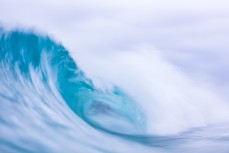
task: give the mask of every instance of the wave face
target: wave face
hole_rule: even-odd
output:
[[[209,152],[213,150],[203,143],[196,146],[196,142],[209,142],[216,150],[229,151],[227,144],[228,138],[220,135],[217,131],[228,131],[228,126],[215,126],[205,129],[197,129],[181,134],[170,136],[154,136],[146,133],[146,125],[147,119],[144,112],[135,100],[120,88],[116,87],[106,91],[98,89],[89,78],[87,78],[83,72],[77,65],[68,52],[61,44],[57,43],[47,36],[40,35],[30,32],[13,31],[7,32],[2,29],[0,31],[0,143],[0,152],[169,152],[194,152]]]

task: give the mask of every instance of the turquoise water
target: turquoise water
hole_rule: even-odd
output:
[[[121,88],[117,86],[108,91],[104,91],[97,88],[78,66],[69,53],[62,45],[47,36],[37,34],[33,32],[13,31],[7,32],[2,29],[0,31],[0,152],[77,152],[81,153],[88,152],[180,152],[204,152],[208,153],[213,152],[229,152],[229,127],[227,124],[213,125],[202,128],[196,128],[177,134],[164,136],[148,134],[146,130],[147,122],[147,115],[141,107],[141,104],[128,94]]]

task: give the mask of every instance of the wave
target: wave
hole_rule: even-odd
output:
[[[115,84],[110,88],[105,90],[99,87],[92,74],[83,72],[76,63],[67,49],[46,35],[37,34],[33,32],[17,30],[11,31],[7,31],[0,29],[0,143],[0,151],[3,152],[153,152],[151,151],[160,152],[181,152],[186,146],[179,146],[183,140],[190,144],[189,138],[194,136],[192,132],[185,133],[178,135],[165,135],[184,131],[194,127],[202,126],[209,120],[201,117],[210,114],[210,118],[217,114],[214,119],[217,120],[223,115],[227,115],[227,106],[220,103],[216,104],[213,102],[209,103],[217,110],[214,114],[211,107],[204,114],[203,110],[207,104],[199,102],[204,98],[197,99],[192,97],[195,102],[185,101],[181,101],[182,97],[187,96],[186,92],[181,92],[184,96],[177,95],[178,90],[168,94],[161,94],[160,86],[164,90],[165,84],[161,86],[157,83],[160,77],[156,73],[152,73],[146,68],[149,62],[148,58],[145,58],[145,53],[140,54],[126,53],[105,59],[116,64],[110,65],[95,56],[87,56],[81,59],[89,58],[88,59],[95,62],[94,65],[83,67],[87,70],[97,67],[95,63],[104,65],[103,72],[98,69],[93,71],[99,76],[105,76],[104,80],[108,80]],[[169,65],[155,57],[154,59],[155,64],[163,70],[174,73]],[[127,55],[136,64],[131,71],[126,72],[125,61]],[[177,101],[172,103],[170,97],[174,96],[175,93]],[[175,84],[167,84],[168,89]],[[120,76],[127,73],[126,78]],[[171,79],[175,79],[174,75],[170,75]],[[217,115],[219,109],[223,112]],[[136,85],[134,81],[142,83]],[[196,92],[203,94],[202,90]],[[194,151],[188,147],[189,152]],[[151,53],[146,56],[151,58]],[[192,87],[184,81],[183,83]],[[88,79],[89,75],[93,79]],[[162,132],[164,136],[159,136]],[[114,145],[119,146],[114,149]],[[155,87],[150,86],[153,83]],[[176,146],[175,149],[171,146]]]
[[[126,134],[141,133],[144,128],[144,116],[143,114],[133,99],[132,99],[120,89],[116,87],[111,91],[104,92],[96,88],[90,79],[86,78],[84,74],[79,68],[69,54],[69,53],[62,45],[55,42],[48,37],[29,32],[13,31],[11,32],[1,32],[0,41],[0,73],[1,77],[0,81],[1,87],[0,91],[1,107],[7,107],[4,111],[1,110],[2,115],[8,115],[14,107],[16,112],[33,110],[26,115],[30,116],[35,111],[36,115],[40,115],[50,124],[57,124],[48,119],[53,117],[51,116],[63,115],[63,110],[69,109],[64,105],[67,104],[73,112],[85,122],[89,124],[94,128],[112,133],[124,133]],[[15,124],[15,122],[1,115],[1,123]],[[61,110],[55,110],[57,114],[53,114],[52,110],[57,108]],[[18,114],[13,112],[11,118]],[[16,105],[11,108],[6,105]],[[26,112],[21,112],[21,115]],[[18,127],[16,124],[14,128]]]
[[[61,96],[71,109],[81,118],[91,124],[95,124],[100,121],[95,117],[100,115],[104,116],[108,116],[107,120],[113,120],[112,123],[115,121],[111,118],[118,118],[120,119],[129,126],[134,126],[131,128],[137,128],[137,130],[142,128],[144,118],[135,102],[119,88],[115,87],[113,91],[109,92],[104,92],[98,89],[96,89],[91,80],[85,77],[84,73],[79,68],[69,54],[69,52],[61,45],[56,43],[46,36],[38,36],[32,33],[26,33],[16,31],[8,33],[3,33],[1,36],[1,58],[2,80],[11,77],[11,82],[23,83],[28,82],[40,95],[43,92],[36,86],[41,85],[46,88],[48,94],[55,94],[52,92],[54,91]],[[7,98],[17,99],[15,97],[7,96]],[[118,124],[121,132],[123,127]],[[21,95],[25,94],[19,91]],[[7,95],[6,93],[2,93],[2,95]],[[36,80],[33,79],[37,76]],[[98,124],[93,126],[99,126]],[[15,88],[14,90],[19,90]],[[101,128],[105,126],[104,124]],[[8,84],[6,84],[7,88]]]

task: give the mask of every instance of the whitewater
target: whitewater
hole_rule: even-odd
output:
[[[175,66],[166,61],[159,52],[151,48],[136,47],[131,50],[117,52],[111,55],[100,55],[92,53],[77,54],[73,51],[69,51],[60,43],[44,34],[27,30],[6,30],[2,28],[0,32],[0,152],[5,153],[27,153],[77,152],[82,153],[93,152],[132,153],[137,152],[154,153],[213,153],[217,152],[224,153],[229,153],[229,105],[225,98],[203,85],[195,83]]]

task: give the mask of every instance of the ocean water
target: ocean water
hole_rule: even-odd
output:
[[[5,31],[1,28],[0,33],[0,153],[18,153],[32,152],[37,153],[70,152],[88,153],[92,152],[117,153],[138,153],[142,152],[157,153],[217,153],[229,153],[229,108],[226,102],[204,88],[194,86],[181,74],[158,57],[144,52],[137,53],[122,53],[103,61],[93,56],[87,55],[88,60],[101,61],[96,63],[103,67],[104,72],[94,70],[94,74],[107,76],[105,80],[96,81],[90,71],[90,65],[84,65],[86,72],[77,65],[76,58],[61,44],[46,35],[33,32],[16,30],[12,31]],[[104,90],[100,84],[107,79],[113,80],[113,84]],[[147,67],[153,58],[157,73],[151,72]],[[134,68],[130,71],[122,64],[126,62],[126,56]],[[130,77],[121,77],[124,73],[128,73]],[[108,65],[106,60],[116,64]]]

